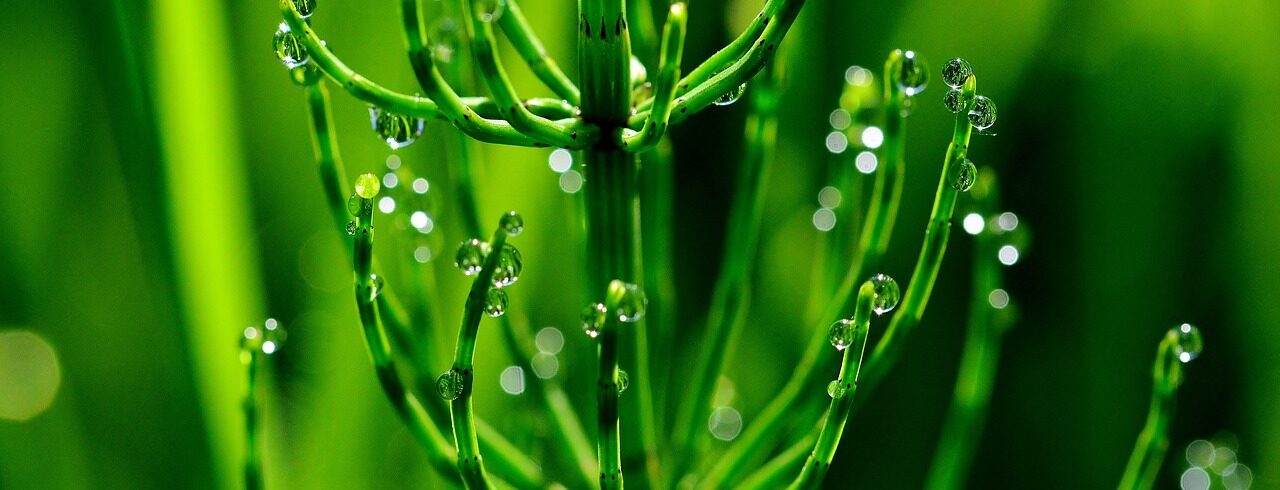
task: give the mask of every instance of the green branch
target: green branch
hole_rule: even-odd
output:
[[[639,132],[627,134],[630,130],[621,128],[619,145],[629,151],[637,152],[646,150],[658,144],[667,129],[677,81],[679,75],[686,31],[687,17],[686,3],[676,2],[671,4],[664,27],[658,76],[654,84],[654,105]]]
[[[1173,419],[1176,402],[1176,392],[1182,381],[1182,364],[1190,361],[1199,355],[1202,343],[1198,329],[1190,324],[1183,324],[1168,331],[1158,344],[1157,354],[1153,368],[1153,393],[1144,427],[1137,439],[1135,446],[1118,487],[1121,490],[1149,489],[1153,487],[1169,445],[1169,427]]]
[[[598,136],[596,127],[577,124],[574,119],[566,123],[558,123],[536,116],[520,101],[506,72],[502,67],[496,47],[496,40],[493,33],[492,21],[485,21],[476,11],[479,5],[473,0],[465,0],[461,9],[472,45],[472,51],[482,76],[499,105],[499,112],[507,117],[509,122],[515,129],[545,145],[567,147],[577,145],[580,138],[584,141],[593,140]],[[499,18],[508,17],[510,13],[505,11]]]
[[[825,421],[813,449],[797,477],[790,485],[789,489],[812,489],[819,488],[832,461],[850,412],[856,389],[868,332],[872,310],[878,307],[881,299],[877,293],[877,285],[873,279],[862,283],[858,291],[852,324],[851,338],[842,338],[846,334],[841,333],[837,344],[843,344],[843,357],[838,378],[831,382],[827,392],[832,398]],[[847,328],[841,320],[833,329]],[[832,338],[837,338],[837,334],[833,331]]]
[[[514,48],[538,78],[542,81],[557,95],[572,105],[579,105],[581,99],[580,90],[563,72],[553,58],[549,57],[545,49],[526,20],[517,0],[505,0],[505,11],[498,17],[497,22]]]

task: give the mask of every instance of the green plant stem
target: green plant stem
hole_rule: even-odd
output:
[[[437,359],[429,345],[425,344],[422,339],[414,340],[403,334],[398,339],[395,332],[410,332],[405,317],[390,291],[383,288],[376,297],[379,320],[390,333],[393,346],[403,346],[402,353],[392,350],[393,356],[407,359],[413,368],[418,396],[438,398],[434,377],[428,367]],[[481,417],[475,416],[475,422],[481,453],[490,455],[490,463],[494,473],[507,479],[518,488],[545,488],[547,484],[541,468]],[[437,426],[450,423],[450,414],[444,403],[434,402],[423,405],[429,416]]]
[[[240,357],[245,369],[246,390],[242,402],[242,409],[244,418],[245,446],[245,453],[243,467],[243,477],[246,490],[258,490],[264,487],[261,458],[258,437],[259,431],[260,403],[257,385],[258,373],[262,354],[260,349],[253,349],[242,345],[240,351]]]
[[[391,353],[391,345],[385,329],[380,321],[376,306],[375,297],[378,292],[373,284],[372,266],[373,231],[372,226],[372,202],[362,199],[362,212],[356,218],[357,227],[353,246],[353,264],[356,280],[355,292],[356,302],[366,341],[381,387],[398,415],[413,435],[426,450],[429,462],[442,474],[454,481],[459,477],[454,468],[458,461],[457,454],[430,419],[423,405],[413,392],[407,388],[398,374],[395,360]]]
[[[707,442],[707,434],[700,429],[711,409],[716,386],[743,326],[748,307],[764,202],[765,177],[773,163],[776,144],[779,90],[777,69],[769,68],[758,77],[750,96],[751,110],[746,121],[744,138],[745,154],[739,171],[731,204],[722,261],[713,290],[707,319],[705,336],[696,344],[701,348],[697,363],[690,376],[692,390],[683,400],[675,422],[672,442],[677,454],[682,455],[673,466],[675,471],[673,478],[678,479],[698,453],[699,442]]]
[[[1169,427],[1173,418],[1176,401],[1176,391],[1181,381],[1181,364],[1178,360],[1175,351],[1178,341],[1176,332],[1170,331],[1159,344],[1153,371],[1153,393],[1144,427],[1138,437],[1135,446],[1118,487],[1121,490],[1149,489],[1153,487],[1169,445]]]
[[[747,426],[734,445],[712,466],[700,487],[719,488],[733,484],[733,475],[740,475],[746,467],[763,457],[792,419],[790,415],[804,391],[831,361],[827,337],[827,327],[830,321],[853,306],[854,288],[870,269],[878,265],[887,247],[901,198],[901,189],[904,172],[905,119],[900,111],[903,95],[893,78],[901,59],[901,51],[894,51],[886,62],[885,85],[886,126],[884,155],[872,191],[872,201],[863,225],[854,262],[815,324],[800,362],[782,390],[761,412],[754,423]],[[945,163],[941,177],[945,185],[948,173]]]
[[[795,489],[814,489],[820,486],[832,461],[850,412],[857,387],[858,379],[869,328],[872,305],[875,295],[875,286],[868,280],[862,284],[858,291],[853,320],[854,339],[844,351],[837,383],[841,383],[840,391],[833,395],[825,422],[822,426],[813,450],[799,474],[788,488]]]
[[[654,84],[654,105],[641,130],[632,134],[626,134],[630,131],[624,128],[620,130],[620,146],[631,151],[639,152],[651,148],[660,142],[667,129],[677,81],[678,81],[686,31],[687,17],[686,3],[676,2],[670,5],[667,19],[664,26],[658,75]]]
[[[426,71],[419,74],[419,80],[429,97],[410,96],[390,90],[367,79],[347,66],[326,47],[312,28],[297,13],[289,2],[282,2],[282,16],[308,52],[310,61],[335,82],[358,99],[389,111],[418,117],[443,118],[479,141],[520,146],[546,146],[519,133],[506,121],[485,119],[485,115],[494,116],[498,109],[496,102],[483,98],[461,98],[434,73],[429,51],[423,48],[418,36],[409,35],[410,44],[417,40],[418,52],[410,50],[411,61],[415,61],[415,74],[422,68]],[[540,99],[530,104],[531,109],[536,107],[541,114],[548,117],[571,117],[572,109],[559,102]],[[424,77],[428,83],[421,83]],[[424,58],[428,61],[420,62]]]
[[[472,393],[474,376],[473,361],[479,325],[483,315],[494,272],[499,261],[500,251],[505,243],[507,235],[499,226],[490,242],[493,251],[485,259],[481,270],[475,277],[465,303],[463,317],[459,332],[452,371],[461,375],[463,385],[462,394],[450,402],[455,443],[458,453],[458,470],[465,485],[471,489],[485,489],[493,487],[482,461],[476,434]]]
[[[341,157],[333,129],[333,121],[328,92],[322,83],[306,86],[309,110],[312,116],[312,131],[322,184],[337,227],[344,230],[348,217],[343,190],[348,188],[345,181]],[[500,448],[515,447],[483,420],[477,420],[481,448],[493,455],[494,470],[522,488],[534,488],[543,486],[544,480],[539,466],[518,451],[507,451]],[[393,336],[398,332],[411,332],[390,289],[377,295],[378,320],[386,324]],[[419,391],[429,396],[434,393],[433,379],[423,368],[430,365],[431,349],[407,338],[397,340],[396,345],[414,347],[404,350],[410,354],[410,361],[418,375],[427,379],[428,389]],[[428,411],[433,428],[446,421],[447,416],[442,403],[429,403],[423,406]],[[343,240],[351,253],[355,241]]]
[[[953,136],[948,148],[922,247],[901,305],[871,355],[863,379],[863,391],[873,391],[895,363],[903,348],[906,336],[922,319],[945,252],[951,226],[951,221],[959,191],[951,185],[952,169],[966,158],[972,129],[965,112],[955,115]],[[963,88],[969,94],[976,94],[976,77],[970,76]]]
[[[711,70],[715,73],[692,87],[682,80],[677,90],[681,95],[676,99],[672,108],[671,123],[678,123],[708,106],[724,94],[745,83],[768,62],[803,6],[805,0],[778,0],[766,4],[758,19],[764,26],[759,38],[738,58],[722,70]],[[648,116],[648,109],[631,116],[627,127],[641,124]],[[693,71],[690,76],[698,73],[702,67],[714,62],[710,59]],[[716,59],[727,51],[723,50],[711,58]],[[688,85],[687,91],[682,90]]]
[[[944,423],[939,442],[926,482],[926,488],[933,490],[946,490],[963,488],[981,435],[994,382],[1002,337],[1007,327],[998,312],[990,303],[989,293],[1002,286],[1001,266],[996,262],[998,243],[994,234],[987,230],[975,237],[972,287],[967,332],[953,399]],[[993,211],[996,195],[993,187],[984,198],[976,199],[977,211],[984,216]],[[982,177],[994,187],[995,178],[987,175],[990,169],[983,169]]]
[[[541,42],[533,32],[516,0],[506,0],[506,10],[498,19],[498,23],[513,47],[539,79],[549,87],[555,94],[574,106],[579,105],[581,99],[580,90],[563,72],[553,58],[549,57]]]
[[[569,123],[558,123],[534,115],[524,105],[516,93],[508,75],[502,67],[496,46],[492,23],[481,19],[475,10],[479,7],[474,0],[463,0],[461,9],[468,37],[471,41],[472,51],[482,76],[499,105],[499,112],[508,117],[509,122],[515,129],[545,145],[567,147],[574,145],[579,138],[588,139],[596,139],[596,127],[580,125],[571,119]],[[509,17],[509,12],[500,17]],[[546,59],[544,54],[540,59]]]
[[[647,308],[645,322],[649,330],[653,352],[670,352],[675,349],[676,339],[677,297],[673,274],[673,224],[674,166],[670,138],[665,138],[654,148],[640,154],[640,196],[644,285],[652,300]],[[674,363],[658,363],[652,366],[653,386],[667,388]],[[655,427],[667,427],[662,408],[668,407],[666,396],[669,390],[659,388],[655,393],[654,408]]]

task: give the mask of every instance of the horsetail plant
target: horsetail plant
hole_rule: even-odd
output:
[[[1199,356],[1203,348],[1203,341],[1198,328],[1190,324],[1184,323],[1170,329],[1159,342],[1153,367],[1153,393],[1146,421],[1139,435],[1118,487],[1122,490],[1153,488],[1158,472],[1162,465],[1169,445],[1169,431],[1173,416],[1176,392],[1182,381],[1182,366]]]
[[[979,93],[970,63],[956,57],[943,65],[944,106],[956,115],[923,242],[904,294],[889,276],[876,273],[888,252],[906,177],[906,121],[930,77],[924,60],[913,51],[893,51],[887,59],[877,95],[870,70],[851,70],[841,108],[847,121],[832,114],[833,127],[861,150],[833,175],[835,189],[853,201],[854,169],[875,176],[861,226],[832,226],[823,267],[844,272],[815,281],[813,309],[804,321],[814,327],[802,358],[778,394],[718,457],[707,458],[708,436],[696,428],[712,414],[716,384],[749,317],[752,265],[760,235],[764,188],[774,155],[781,73],[774,56],[805,1],[768,0],[740,36],[686,73],[681,70],[689,11],[685,2],[671,2],[659,29],[648,0],[580,0],[577,18],[577,77],[569,76],[548,54],[516,0],[454,0],[440,5],[448,17],[429,30],[423,0],[399,0],[408,58],[422,96],[396,92],[356,72],[331,51],[311,24],[314,0],[280,0],[281,23],[274,40],[276,54],[306,92],[321,179],[337,229],[346,237],[355,277],[356,306],[377,378],[398,416],[425,451],[429,463],[451,483],[469,488],[622,488],[625,480],[639,487],[753,488],[820,487],[850,417],[892,368],[924,314],[946,250],[958,197],[979,182],[975,209],[985,218],[996,205],[994,175],[979,176],[968,155],[972,133],[989,134],[996,117],[995,103]],[[582,312],[583,329],[597,344],[598,370],[594,430],[589,430],[556,378],[540,375],[530,322],[511,306],[505,289],[519,279],[524,258],[508,240],[521,232],[524,220],[515,211],[503,215],[489,241],[484,241],[469,141],[580,152],[583,190],[578,218],[585,230],[586,291],[605,294]],[[426,118],[442,120],[457,128],[450,186],[467,238],[458,248],[453,264],[471,279],[450,367],[436,377],[445,362],[432,349],[441,328],[431,299],[435,286],[420,277],[411,277],[407,304],[388,286],[373,255],[374,207],[412,214],[393,217],[391,233],[410,226],[428,234],[432,219],[419,201],[427,182],[389,159],[387,175],[362,174],[348,188],[335,132],[326,79],[369,106],[373,130],[393,150],[420,139]],[[708,107],[733,104],[745,96],[750,101],[745,150],[729,212],[726,247],[699,343],[694,368],[687,373],[688,394],[670,395],[656,390],[676,372],[668,365],[650,366],[649,350],[674,348],[676,324],[670,249],[672,161],[668,129]],[[944,436],[930,479],[932,488],[952,488],[963,480],[990,387],[1003,317],[995,313],[1000,281],[990,250],[1008,237],[979,234],[969,337],[949,426],[959,426],[954,437]],[[476,344],[486,314],[496,322],[504,348],[519,368],[539,374],[528,386],[550,425],[553,442],[535,459],[480,417],[474,408]],[[499,34],[555,98],[522,98],[500,57]],[[463,68],[474,68],[491,97],[462,95]],[[887,326],[864,360],[872,316],[892,311]],[[418,246],[411,266],[425,266],[433,252]],[[839,210],[837,223],[859,222],[851,205]],[[463,44],[471,60],[453,58]],[[829,401],[816,393],[826,383]]]
[[[259,430],[263,403],[258,383],[265,356],[269,356],[278,350],[285,337],[285,333],[277,320],[272,318],[266,320],[261,328],[254,326],[246,327],[240,338],[240,359],[244,368],[246,385],[241,407],[244,419],[245,453],[243,464],[243,477],[245,489],[260,489],[264,487],[259,439]]]

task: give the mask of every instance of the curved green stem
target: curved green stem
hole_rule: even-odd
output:
[[[787,480],[794,471],[796,467],[805,461],[817,439],[816,433],[810,433],[783,451],[753,473],[744,478],[739,488],[746,490],[764,490],[781,488],[785,486]]]
[[[542,81],[558,96],[574,106],[579,105],[581,99],[580,90],[563,72],[553,58],[550,57],[526,20],[517,0],[506,0],[506,9],[497,22],[514,48],[538,78]]]
[[[624,128],[620,130],[620,146],[628,151],[639,152],[655,146],[661,139],[667,129],[682,57],[687,20],[686,3],[676,2],[670,5],[667,19],[664,25],[659,70],[654,86],[654,105],[640,132],[626,134],[630,131]]]
[[[353,250],[353,266],[356,278],[355,293],[358,311],[368,349],[382,388],[396,412],[414,437],[426,450],[429,462],[445,476],[456,480],[457,474],[454,470],[457,459],[457,454],[430,419],[420,400],[407,388],[398,374],[395,361],[391,353],[391,345],[385,329],[380,321],[375,299],[378,292],[373,282],[372,267],[373,234],[372,221],[372,201],[359,198],[361,203],[361,211],[356,218],[356,229]]]
[[[479,325],[483,315],[494,272],[507,237],[506,232],[499,227],[495,232],[490,244],[492,250],[485,259],[481,269],[474,279],[465,303],[462,322],[460,326],[452,371],[461,376],[462,388],[460,395],[450,402],[455,443],[458,453],[458,470],[465,485],[471,489],[482,489],[493,488],[481,458],[475,425],[472,392],[474,375],[473,368],[474,354]]]
[[[766,4],[758,19],[763,26],[761,34],[740,57],[721,70],[703,69],[711,60],[694,70],[691,76],[700,70],[713,72],[707,79],[689,87],[683,80],[677,88],[678,93],[682,93],[675,101],[672,109],[671,124],[678,123],[711,104],[723,95],[745,83],[768,62],[794,21],[805,0],[778,0]],[[629,119],[628,126],[640,125],[648,116],[648,110],[637,114]],[[726,51],[722,50],[713,59]]]
[[[476,13],[477,6],[475,0],[466,0],[461,9],[472,46],[472,52],[482,75],[499,106],[499,112],[507,117],[511,125],[517,130],[546,145],[565,147],[574,146],[581,137],[584,141],[595,139],[597,129],[593,126],[580,125],[575,122],[568,124],[555,122],[536,116],[520,101],[506,72],[502,67],[496,47],[496,41],[493,31],[492,22],[482,20]],[[510,11],[500,17],[509,17]],[[545,59],[545,54],[539,59]]]
[[[690,378],[692,389],[681,405],[675,423],[672,440],[677,454],[682,455],[674,467],[676,479],[698,452],[697,444],[707,440],[706,433],[698,429],[709,414],[716,385],[743,325],[748,308],[754,259],[756,255],[764,204],[765,177],[773,163],[777,132],[777,114],[779,93],[777,70],[770,68],[758,78],[756,88],[750,95],[751,110],[746,123],[744,141],[746,150],[738,176],[729,214],[723,258],[712,293],[705,335],[697,345],[701,345],[701,353]]]
[[[1169,445],[1169,427],[1173,418],[1176,401],[1175,395],[1180,382],[1182,366],[1175,351],[1178,341],[1176,331],[1169,331],[1159,344],[1153,370],[1153,393],[1144,427],[1137,439],[1135,446],[1118,487],[1121,490],[1149,489],[1153,487]]]
[[[624,487],[621,463],[621,449],[619,437],[619,426],[618,399],[621,393],[618,381],[618,343],[619,316],[616,310],[625,293],[622,281],[615,280],[610,282],[604,304],[607,312],[605,321],[599,332],[599,342],[598,353],[599,365],[597,389],[598,451],[601,489],[620,489]]]
[[[741,474],[744,468],[761,458],[776,439],[780,437],[794,407],[804,392],[831,361],[827,338],[827,322],[853,307],[854,288],[869,269],[878,265],[887,247],[901,198],[902,177],[905,171],[903,147],[905,143],[905,120],[900,109],[903,103],[902,94],[893,77],[900,62],[901,51],[894,51],[887,60],[885,78],[886,133],[884,160],[878,171],[872,191],[872,200],[854,258],[854,263],[818,319],[807,342],[805,352],[789,380],[776,397],[761,411],[754,424],[747,426],[734,445],[714,465],[704,480],[706,488],[719,488],[733,484],[733,475]],[[944,164],[942,179],[947,179],[947,168]]]
[[[998,243],[993,233],[984,231],[975,237],[972,287],[966,338],[952,403],[945,420],[939,443],[926,482],[926,488],[933,490],[946,490],[963,488],[974,456],[974,451],[980,439],[994,382],[1002,335],[1007,328],[1007,319],[992,306],[989,296],[992,291],[1003,286],[1001,266],[996,263]],[[984,198],[975,199],[977,211],[985,216],[993,211],[998,201],[994,187],[995,180],[988,169],[982,169],[983,180],[992,183]]]
[[[810,489],[819,488],[832,461],[850,412],[856,389],[868,332],[873,301],[875,297],[875,286],[869,281],[865,281],[859,289],[853,319],[854,339],[844,351],[839,376],[835,382],[840,384],[836,391],[830,392],[832,399],[826,418],[813,450],[800,473],[788,488],[793,489]]]
[[[244,366],[246,389],[242,401],[242,410],[244,418],[245,452],[243,467],[243,477],[246,490],[258,490],[264,488],[260,450],[258,441],[259,425],[259,397],[257,385],[258,373],[261,362],[262,353],[260,349],[250,348],[242,343],[240,354],[241,360]]]
[[[951,221],[959,191],[951,185],[952,169],[966,159],[972,128],[965,112],[955,115],[953,136],[948,148],[922,247],[901,305],[877,345],[868,361],[863,384],[865,390],[874,390],[892,367],[902,350],[905,336],[917,325],[922,318],[939,271],[950,233]],[[963,88],[969,95],[976,94],[976,77],[970,76]]]

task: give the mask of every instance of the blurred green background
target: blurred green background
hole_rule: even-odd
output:
[[[267,378],[267,483],[286,488],[365,488],[429,486],[437,483],[379,391],[358,331],[347,263],[321,195],[302,97],[268,47],[279,18],[275,2],[74,1],[67,3],[7,2],[0,23],[5,69],[0,78],[0,202],[7,237],[0,251],[0,337],[10,372],[0,374],[0,488],[205,488],[235,485],[241,380],[235,345],[242,328],[275,316],[291,331]],[[1115,485],[1145,416],[1155,344],[1168,327],[1186,320],[1201,326],[1207,350],[1187,371],[1161,486],[1176,487],[1187,443],[1227,431],[1238,439],[1238,458],[1254,469],[1254,488],[1280,488],[1280,198],[1280,90],[1280,4],[1270,1],[980,2],[809,0],[785,46],[787,76],[777,163],[768,177],[766,216],[750,322],[732,361],[733,403],[748,422],[789,375],[807,332],[800,330],[816,229],[809,223],[830,157],[822,143],[848,65],[879,68],[891,48],[915,49],[936,69],[950,56],[967,57],[1000,110],[996,137],[975,137],[971,158],[1001,170],[1006,202],[1035,232],[1034,246],[1010,272],[1009,288],[1023,319],[1007,336],[989,420],[969,484],[978,488],[1104,488]],[[908,488],[921,486],[953,387],[968,293],[969,239],[957,232],[927,314],[897,369],[846,431],[829,487]],[[529,225],[519,240],[527,265],[511,303],[538,327],[559,326],[568,334],[558,373],[583,408],[591,406],[592,348],[575,325],[583,297],[572,196],[561,191],[545,150],[483,147],[479,172],[483,214],[520,209]],[[679,316],[694,340],[719,255],[746,103],[707,111],[675,130]],[[361,74],[401,91],[416,89],[404,52],[396,3],[321,0],[314,21],[331,48]],[[886,274],[910,276],[951,124],[937,82],[919,98],[909,129],[907,186]],[[508,362],[490,330],[480,335],[478,411],[528,445],[546,427],[527,401],[498,390],[498,374]],[[758,8],[759,0],[705,0],[692,5],[686,69],[725,43]],[[335,91],[336,120],[349,175],[382,169],[389,152],[371,133],[364,104]],[[523,8],[550,51],[572,73],[574,4],[566,1],[526,0]],[[433,181],[446,176],[452,130],[433,120],[421,142],[396,153],[409,167]],[[437,225],[431,245],[446,257],[464,236],[444,185],[430,191]],[[437,258],[427,270],[436,277],[446,325],[459,316],[465,278]],[[523,96],[549,94],[507,55]],[[58,383],[50,405],[25,405]]]

